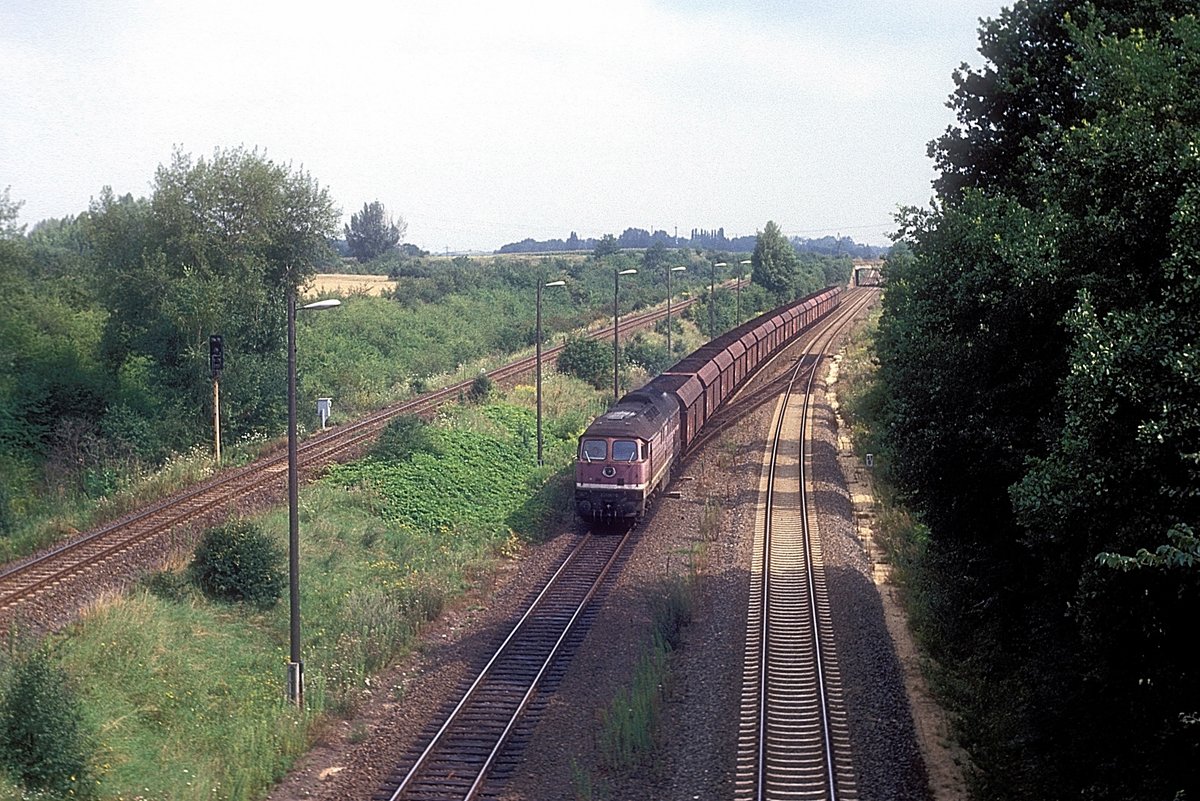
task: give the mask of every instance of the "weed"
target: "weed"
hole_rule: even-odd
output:
[[[720,528],[723,521],[723,510],[718,502],[710,497],[705,500],[704,507],[699,527],[700,538],[704,541],[714,541],[720,536]]]
[[[620,692],[601,713],[599,742],[602,759],[610,767],[616,769],[629,769],[643,763],[652,749],[654,741],[654,727],[657,720],[667,668],[668,649],[665,643],[656,637],[654,644],[644,651],[635,669],[631,685]]]

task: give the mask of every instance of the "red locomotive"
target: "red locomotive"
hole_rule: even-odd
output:
[[[701,428],[756,368],[797,335],[840,304],[841,287],[831,287],[757,317],[702,346],[639,389],[626,394],[619,402],[591,423],[580,437],[577,457],[575,501],[577,513],[586,519],[641,518],[653,496],[669,483],[672,469],[688,450]]]

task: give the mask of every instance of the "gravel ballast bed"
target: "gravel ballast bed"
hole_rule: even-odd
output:
[[[663,497],[635,534],[633,549],[596,613],[587,637],[577,646],[554,694],[545,699],[535,728],[526,736],[499,796],[508,801],[536,801],[593,797],[613,799],[731,799],[733,792],[749,572],[763,451],[774,406],[773,400],[745,413],[717,439],[689,458],[671,489],[680,497]],[[487,582],[427,627],[414,654],[372,684],[353,719],[331,721],[293,771],[268,796],[271,801],[367,799],[484,662],[572,544],[578,531],[566,530],[546,544],[526,548],[517,559],[502,562]],[[838,657],[854,740],[860,799],[931,799],[905,687],[914,674],[907,655],[899,658],[883,619],[894,612],[877,589],[876,569],[855,522],[832,408],[821,393],[817,399],[814,463],[818,514],[836,630]],[[605,768],[596,742],[603,710],[629,685],[638,662],[650,645],[653,600],[669,576],[685,576],[694,568],[698,578],[693,618],[671,660],[669,683],[663,689],[657,750],[631,772]],[[721,510],[716,532],[702,532],[706,501]],[[65,614],[50,604],[42,620],[57,621]],[[162,562],[163,554],[146,553],[146,561]]]

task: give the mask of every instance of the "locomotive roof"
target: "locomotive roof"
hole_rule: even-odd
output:
[[[665,393],[644,388],[627,394],[616,404],[590,424],[582,436],[617,437],[630,437],[649,440],[662,426],[663,418],[676,412],[677,406],[676,399]]]

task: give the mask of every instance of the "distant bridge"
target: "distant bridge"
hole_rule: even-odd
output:
[[[883,260],[855,260],[853,268],[853,286],[883,286],[882,270]]]

